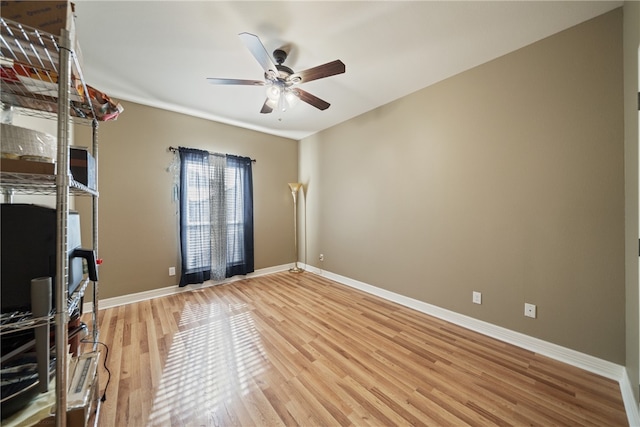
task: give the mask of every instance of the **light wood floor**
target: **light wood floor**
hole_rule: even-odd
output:
[[[101,338],[110,348],[108,364],[113,376],[100,411],[99,426],[267,426],[290,425],[313,426],[353,425],[358,426],[427,425],[431,426],[490,425],[549,425],[622,426],[627,423],[618,383],[598,376],[400,306],[308,273],[299,274],[279,273],[100,311]],[[101,369],[101,391],[106,381],[106,373]]]

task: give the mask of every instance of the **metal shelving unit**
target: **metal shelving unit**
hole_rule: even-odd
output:
[[[9,172],[2,172],[2,179],[0,183],[5,198],[5,202],[11,203],[11,198],[14,193],[26,195],[50,195],[55,194],[56,188],[56,176],[52,175],[25,173]],[[81,183],[74,180],[70,179],[69,183],[70,187],[70,194],[77,196],[98,196],[98,192],[91,189]]]
[[[0,17],[0,64],[2,68],[0,95],[3,106],[13,106],[17,114],[34,115],[57,120],[57,173],[52,175],[0,172],[0,189],[8,202],[14,194],[55,194],[57,215],[57,250],[55,308],[49,317],[34,319],[27,315],[16,322],[3,323],[0,327],[0,334],[9,333],[16,328],[33,328],[51,319],[55,322],[55,342],[57,350],[56,367],[56,427],[66,426],[67,397],[67,360],[68,326],[71,310],[79,305],[89,282],[84,283],[74,295],[67,297],[66,286],[68,281],[67,230],[70,195],[87,195],[93,197],[93,249],[97,254],[98,224],[98,193],[75,181],[69,175],[70,124],[78,121],[93,125],[93,155],[97,163],[98,148],[97,139],[97,122],[88,88],[84,81],[78,59],[74,52],[69,32],[63,29],[60,35],[56,36]],[[98,341],[98,283],[93,281],[93,343]]]

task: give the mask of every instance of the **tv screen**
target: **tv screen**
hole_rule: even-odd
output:
[[[52,307],[55,307],[56,248],[57,218],[55,209],[32,204],[0,204],[1,236],[1,274],[1,308],[3,313],[14,311],[29,311],[31,306],[30,287],[31,279],[48,276],[52,278]],[[67,254],[70,258],[68,287],[69,295],[73,293],[82,281],[83,275],[83,267],[82,258],[72,257],[74,249],[79,248],[81,244],[80,233],[80,220],[77,212],[70,212],[68,222],[68,235]]]

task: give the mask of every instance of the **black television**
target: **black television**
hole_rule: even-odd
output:
[[[0,204],[0,284],[0,302],[3,322],[10,322],[14,319],[28,318],[32,309],[31,280],[51,277],[51,292],[38,289],[33,302],[33,314],[37,317],[43,316],[48,307],[55,307],[57,260],[57,214],[55,209],[32,204]],[[0,340],[0,362],[3,372],[12,372],[10,381],[3,381],[0,391],[0,419],[4,419],[22,408],[41,391],[46,390],[55,360],[50,357],[49,347],[51,343],[49,326],[44,326],[44,330],[26,329],[4,334]],[[67,290],[69,295],[73,294],[83,281],[83,258],[87,261],[88,273],[91,280],[97,281],[97,272],[94,251],[81,249],[80,220],[78,212],[70,212],[68,217],[66,254],[69,258]],[[41,298],[46,299],[51,295],[51,301],[45,302]],[[35,355],[31,352],[35,345]]]
[[[2,313],[17,311],[30,311],[31,307],[30,283],[32,279],[42,277],[52,277],[52,297],[51,306],[55,308],[55,284],[57,264],[56,248],[57,220],[56,209],[32,204],[0,204],[0,219],[1,223],[0,234],[1,241],[0,254],[1,261],[0,272],[1,287],[0,302]],[[69,261],[67,290],[71,296],[82,282],[84,276],[82,259],[86,258],[90,280],[97,280],[97,276],[94,251],[81,249],[80,219],[78,212],[70,212],[68,218],[67,254]]]

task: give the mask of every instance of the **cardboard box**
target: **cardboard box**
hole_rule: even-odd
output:
[[[78,59],[79,66],[82,68],[82,57],[80,48],[77,40],[76,33],[74,10],[74,4],[69,1],[42,1],[20,0],[0,0],[0,16],[6,19],[20,23],[59,37],[62,29],[68,30],[70,37],[70,46]],[[40,45],[36,44],[32,47],[38,51],[38,56],[44,57]],[[33,63],[28,60],[19,55],[17,59],[19,62]],[[21,52],[18,53],[25,53],[29,59],[33,53],[29,51]],[[78,77],[76,70],[72,66],[72,71],[75,77]],[[47,45],[49,42],[44,39]]]
[[[73,47],[76,39],[74,17],[74,4],[69,1],[41,1],[19,0],[2,0],[0,3],[0,13],[2,17],[41,30],[59,37],[62,29],[67,29],[70,33]]]
[[[54,175],[55,173],[55,164],[17,159],[0,158],[0,171],[7,172],[37,174]]]
[[[96,190],[96,165],[94,157],[88,152],[86,148],[78,147],[70,147],[70,170],[74,180],[86,186],[92,190]]]

